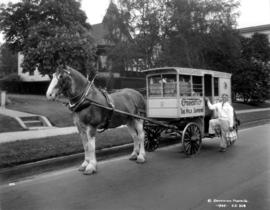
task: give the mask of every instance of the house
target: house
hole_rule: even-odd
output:
[[[112,72],[112,61],[108,59],[108,52],[110,48],[114,46],[114,43],[113,43],[106,38],[108,36],[109,32],[104,23],[98,23],[100,24],[96,24],[92,25],[92,28],[89,32],[93,38],[96,45],[97,50],[97,54],[96,67],[98,71],[100,76],[108,77],[112,76],[115,78],[121,77],[119,72]],[[23,59],[23,55],[19,53],[18,56],[18,73],[21,78],[25,81],[44,81],[49,80],[49,76],[41,76],[37,70],[32,74],[22,72],[21,64]],[[138,71],[138,66],[134,60],[135,65],[131,65],[127,66],[124,67],[124,71]],[[110,14],[109,14],[111,10],[116,8],[115,4],[111,1],[111,2],[104,17],[105,18],[108,13],[110,18],[111,18]],[[119,29],[114,32],[119,33],[121,33]],[[124,39],[128,39],[125,36]]]
[[[267,25],[262,25],[249,27],[241,28],[239,30],[240,34],[245,37],[251,37],[254,33],[258,33],[265,34],[268,36],[268,40],[270,41],[270,24],[265,24]]]
[[[132,36],[124,28],[125,26],[121,22],[113,21],[118,19],[116,17],[119,11],[117,7],[112,0],[109,5],[106,13],[103,19],[102,23],[96,24],[92,26],[91,34],[95,41],[97,45],[97,53],[98,57],[97,66],[97,70],[102,73],[109,74],[113,75],[115,78],[115,75],[128,76],[138,76],[138,72],[141,70],[140,65],[140,58],[135,58],[123,61],[123,63],[120,62],[116,64],[113,60],[109,58],[108,54],[109,54],[111,49],[117,44],[109,38],[111,33],[114,35],[112,36],[118,40],[118,41],[125,42],[129,40],[132,41]],[[117,65],[116,69],[114,64]]]
[[[23,70],[21,66],[21,65],[23,61],[23,56],[19,51],[18,56],[18,74],[20,77],[22,81],[49,81],[50,79],[48,75],[42,76],[37,69],[32,73],[27,72],[23,72]]]
[[[111,64],[109,60],[108,59],[107,53],[110,48],[113,47],[113,43],[107,39],[106,40],[107,33],[108,35],[108,30],[103,23],[93,24],[91,31],[90,31],[95,43],[96,43],[97,51],[96,53],[97,55],[96,67],[99,73],[99,75],[105,76],[109,76],[111,73]],[[115,77],[119,77],[121,75],[118,73],[113,73],[114,78]]]

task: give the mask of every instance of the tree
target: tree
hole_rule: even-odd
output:
[[[241,44],[242,45],[241,52],[241,58],[240,58],[237,66],[235,66],[236,70],[233,76],[233,88],[234,92],[244,99],[245,103],[249,102],[257,104],[265,101],[270,96],[269,92],[270,88],[269,78],[270,80],[270,63],[269,65],[270,57],[270,51],[269,42],[266,35],[262,34],[255,34],[250,38],[241,37]]]
[[[200,0],[148,0],[144,1],[138,0],[120,0],[118,5],[113,8],[109,13],[108,17],[104,19],[106,23],[111,31],[115,30],[117,25],[124,34],[128,34],[132,37],[123,46],[122,42],[116,42],[116,46],[113,50],[113,56],[125,60],[134,60],[135,57],[142,61],[142,69],[147,68],[163,66],[175,66],[205,68],[209,68],[221,71],[231,72],[236,61],[240,55],[240,44],[238,35],[234,29],[236,22],[237,13],[234,12],[239,4],[233,0],[212,0],[208,1]],[[113,32],[109,37],[115,41]]]
[[[111,3],[103,22],[108,29],[109,33],[107,37],[115,46],[109,51],[109,57],[114,61],[113,64],[118,64],[117,67],[121,69],[130,67],[136,63],[137,67],[139,64],[141,69],[149,68],[154,66],[157,56],[157,49],[159,45],[162,25],[160,23],[165,0],[145,0],[147,1],[135,0],[131,1],[127,0],[120,0],[118,5]]]
[[[92,38],[89,31],[91,27],[86,21],[87,18],[85,14],[80,8],[80,2],[76,0],[22,0],[24,1],[14,4],[2,5],[0,9],[0,29],[4,32],[7,45],[14,51],[20,51],[24,56],[24,60],[22,65],[24,72],[33,72],[37,67],[42,75],[53,73],[56,67],[60,64],[66,64],[70,65],[84,73],[94,70],[92,64],[94,59],[95,51]]]
[[[234,29],[236,22],[237,13],[233,12],[238,5],[238,3],[233,1],[217,0],[204,1],[200,0],[171,0],[167,7],[169,18],[169,23],[166,32],[165,40],[163,42],[163,51],[160,63],[161,65],[176,66],[203,68],[208,68],[217,70],[230,72],[232,70],[231,66],[239,56],[240,46],[238,36]]]
[[[15,54],[8,48],[6,44],[4,44],[0,46],[0,76],[4,76],[12,73],[16,73],[17,71],[18,60],[16,52]]]

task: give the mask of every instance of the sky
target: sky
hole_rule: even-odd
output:
[[[270,24],[270,0],[240,0],[240,6],[239,8],[240,16],[238,19],[238,28],[248,27],[253,26],[268,24]],[[81,4],[82,10],[84,10],[88,18],[88,21],[91,25],[102,22],[103,17],[105,14],[107,9],[110,2],[110,0],[81,0]],[[11,1],[13,3],[18,2],[18,0],[0,0],[0,3],[7,3]],[[0,42],[3,43],[3,37],[0,33]]]

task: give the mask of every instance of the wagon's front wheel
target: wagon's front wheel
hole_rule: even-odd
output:
[[[196,123],[191,122],[186,125],[182,134],[182,142],[185,154],[188,156],[194,155],[200,151],[202,140],[202,136],[200,128]]]

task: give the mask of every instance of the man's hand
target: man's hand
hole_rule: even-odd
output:
[[[209,99],[208,97],[207,97],[205,97],[205,101],[207,101],[208,103]]]

